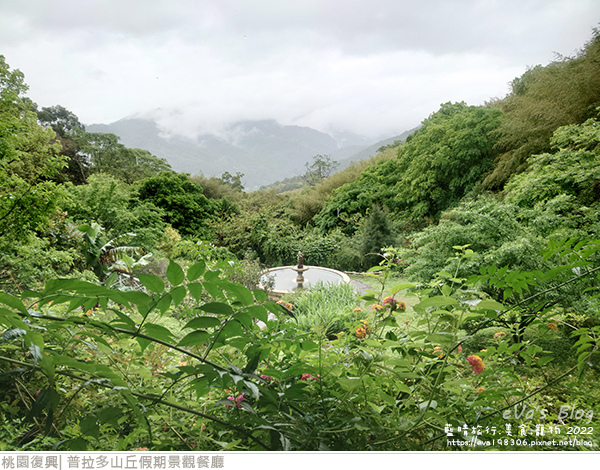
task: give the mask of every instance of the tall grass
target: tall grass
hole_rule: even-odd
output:
[[[330,337],[343,330],[345,322],[356,319],[357,314],[351,312],[358,304],[358,294],[350,284],[327,284],[319,283],[309,290],[305,290],[286,296],[286,300],[293,304],[293,311],[296,317],[299,328],[308,331],[325,331]]]

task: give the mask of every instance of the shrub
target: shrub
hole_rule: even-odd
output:
[[[358,305],[357,294],[352,285],[347,283],[335,284],[326,284],[320,283],[307,290],[302,290],[295,293],[286,295],[283,300],[290,302],[293,306],[293,312],[299,328],[305,331],[315,333],[319,331],[323,332],[326,336],[335,338],[338,332],[347,330],[346,323],[357,319],[357,314],[351,311]]]

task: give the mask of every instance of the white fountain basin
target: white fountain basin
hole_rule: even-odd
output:
[[[268,277],[273,277],[275,282],[271,295],[276,299],[299,288],[296,280],[298,275],[297,270],[298,266],[283,266],[269,269],[265,272],[261,278],[261,284],[266,283]],[[350,283],[350,279],[346,274],[336,270],[315,266],[304,266],[307,270],[303,272],[304,281],[301,288],[309,289],[313,286],[319,283],[330,284]]]

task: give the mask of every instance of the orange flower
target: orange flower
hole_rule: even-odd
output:
[[[477,391],[478,391],[478,394],[482,393],[485,389],[484,387],[479,387]]]
[[[500,337],[505,335],[505,333],[501,331],[494,334],[494,339],[496,339]]]
[[[385,309],[384,308],[382,305],[378,304],[374,304],[369,307],[373,310],[381,311]]]
[[[284,307],[289,310],[292,310],[293,308],[292,304],[283,300],[278,300],[277,303],[278,304]]]
[[[367,334],[367,332],[364,328],[360,327],[355,330],[355,336],[360,339],[365,338]]]
[[[390,308],[392,311],[397,310],[405,311],[406,309],[406,305],[405,303],[400,301],[396,301],[392,296],[387,296],[383,301],[383,305],[390,305]]]
[[[370,333],[370,331],[368,323],[366,320],[360,320],[363,325],[364,330],[365,328],[366,333]]]
[[[360,308],[355,308],[351,311],[354,313],[361,313],[362,311],[362,309]]]
[[[483,361],[480,357],[475,355],[472,355],[467,357],[467,362],[471,363],[473,373],[475,374],[479,374],[483,372],[485,368]]]
[[[554,322],[548,322],[546,326],[552,330],[555,331],[559,330],[558,329],[558,325]]]

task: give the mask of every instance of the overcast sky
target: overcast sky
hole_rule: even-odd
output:
[[[222,123],[242,119],[276,119],[282,123],[310,126],[324,131],[345,130],[369,136],[394,135],[417,125],[444,102],[457,100],[476,105],[508,93],[508,83],[531,66],[552,62],[556,54],[572,55],[590,39],[593,28],[600,26],[600,0],[213,0],[0,0],[0,52],[11,67],[21,69],[30,88],[28,95],[41,107],[59,104],[74,112],[84,124],[107,123],[138,113],[151,113],[164,125],[187,134],[218,128]]]

